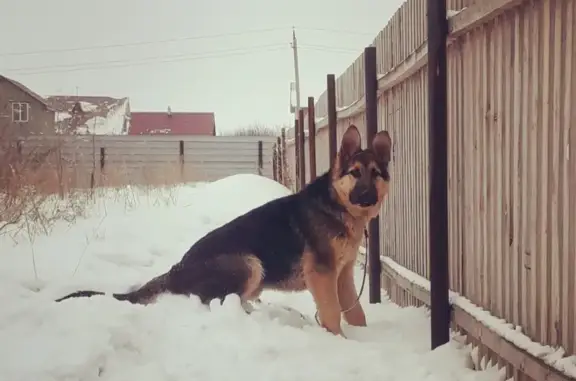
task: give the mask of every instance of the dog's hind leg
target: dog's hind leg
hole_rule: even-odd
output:
[[[243,258],[245,263],[249,270],[247,279],[244,285],[244,288],[240,296],[243,301],[250,301],[258,299],[262,291],[262,281],[264,277],[264,270],[261,262],[256,256],[252,255],[248,255]]]
[[[204,257],[185,266],[175,266],[170,272],[168,286],[168,291],[177,294],[192,294],[198,296],[203,303],[207,304],[213,299],[217,298],[223,300],[228,294],[237,294],[243,303],[256,299],[260,295],[264,273],[261,261],[256,256],[249,254],[223,254],[208,258]]]
[[[250,270],[250,274],[245,284],[243,292],[240,295],[242,306],[248,315],[254,311],[254,307],[252,303],[260,303],[259,297],[262,291],[262,281],[264,276],[264,272],[261,261],[257,257],[250,255],[245,257],[245,262]]]

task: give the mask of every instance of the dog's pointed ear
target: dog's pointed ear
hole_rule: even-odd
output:
[[[380,160],[386,163],[389,163],[391,159],[391,155],[392,141],[390,136],[387,131],[379,131],[374,137],[372,142],[372,146],[373,150],[378,158]]]
[[[349,160],[355,153],[361,149],[361,136],[358,129],[355,125],[350,125],[344,134],[341,143],[339,154],[342,160]]]

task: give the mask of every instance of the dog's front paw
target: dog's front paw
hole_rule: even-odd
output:
[[[346,338],[341,328],[342,327],[329,327],[323,324],[322,323],[322,328],[323,328],[330,333],[336,336],[340,336],[344,338]]]

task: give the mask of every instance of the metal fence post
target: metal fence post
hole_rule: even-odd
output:
[[[315,106],[313,97],[308,97],[308,132],[309,152],[310,174],[310,182],[314,181],[317,175],[316,166],[316,144],[315,140],[316,136],[315,115]]]
[[[366,47],[364,51],[365,93],[367,142],[369,147],[378,130],[378,113],[377,94],[378,88],[376,47]],[[381,273],[380,250],[380,226],[379,215],[369,222],[368,262],[369,266],[369,299],[370,303],[381,303]]]
[[[278,181],[282,184],[284,184],[283,172],[282,153],[282,141],[281,137],[278,137],[276,146],[277,148],[277,161]]]
[[[260,140],[258,142],[258,174],[261,175],[262,175],[263,171],[263,142],[264,141]]]
[[[335,76],[334,74],[327,74],[327,97],[329,140],[329,160],[331,169],[334,165],[337,153],[337,111],[336,107]]]
[[[448,160],[447,113],[447,67],[446,46],[448,31],[448,24],[446,16],[446,0],[427,0],[428,67],[429,157],[430,184],[429,203],[429,245],[431,317],[431,345],[433,349],[448,342],[450,338],[450,324],[451,316],[449,296],[448,209]]]
[[[278,181],[278,177],[277,154],[277,146],[278,145],[274,144],[273,149],[273,157],[272,161],[273,169],[273,179],[274,181]]]
[[[100,170],[103,171],[104,171],[106,159],[106,156],[105,147],[101,147],[100,150]]]
[[[184,142],[185,141],[181,140],[179,142],[179,155],[180,171],[181,181],[185,180],[184,179],[184,165],[185,167],[184,158]]]
[[[294,159],[295,169],[295,178],[294,189],[298,192],[300,185],[300,148],[300,142],[299,133],[298,120],[296,115],[294,126],[294,139],[295,155]]]
[[[299,177],[300,190],[304,189],[306,182],[306,174],[305,151],[305,142],[304,119],[304,110],[300,108],[299,113],[298,121],[299,135],[299,144],[300,148],[299,153],[299,157],[300,179]]]
[[[104,184],[103,183],[103,178],[106,161],[106,152],[105,147],[100,147],[100,175],[99,177],[100,181],[100,185]]]
[[[289,176],[289,172],[287,168],[286,147],[286,129],[282,127],[281,134],[281,163],[283,174],[284,185],[288,187]]]

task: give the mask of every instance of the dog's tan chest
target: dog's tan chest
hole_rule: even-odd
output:
[[[355,262],[357,257],[362,238],[362,231],[358,232],[350,237],[338,238],[333,241],[333,249],[335,256],[336,261],[335,262],[339,272],[347,263]]]

